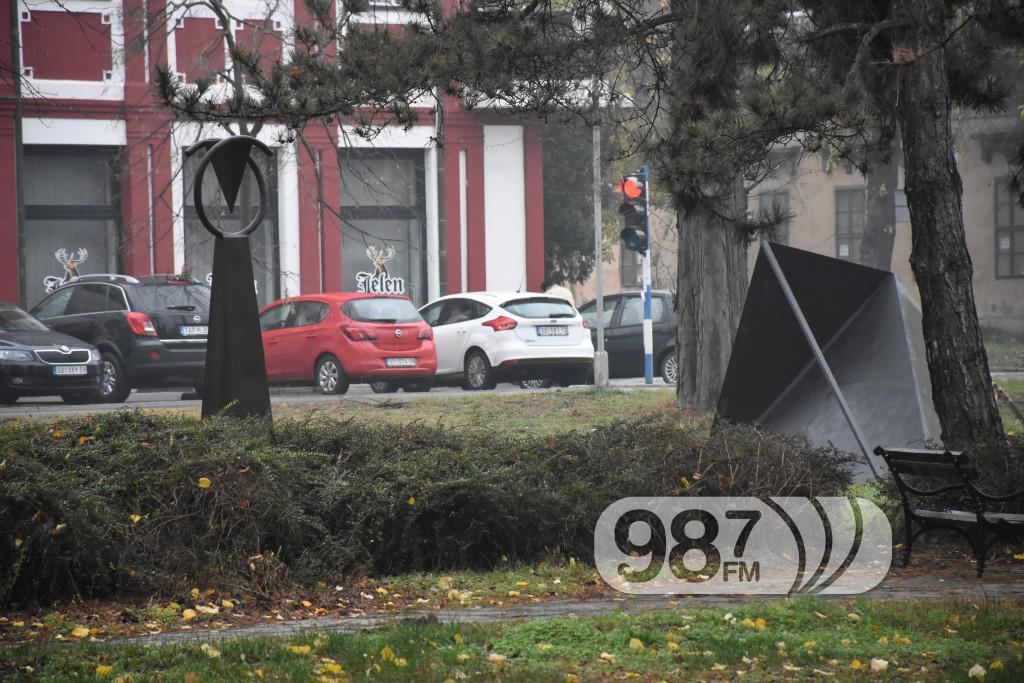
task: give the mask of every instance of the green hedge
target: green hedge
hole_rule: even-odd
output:
[[[705,427],[664,418],[646,422],[624,422],[586,432],[544,437],[493,435],[416,425],[384,426],[321,419],[277,422],[272,439],[260,423],[227,419],[207,421],[126,411],[48,425],[37,422],[7,423],[0,430],[0,604],[43,602],[78,596],[98,596],[195,584],[247,586],[257,593],[270,574],[305,581],[356,573],[391,574],[411,571],[480,568],[556,555],[590,558],[593,526],[602,509],[619,498],[632,495],[719,494],[750,495],[814,495],[841,492],[850,482],[848,458],[831,450],[812,448],[799,438],[767,435],[749,427],[726,427],[710,443]]]

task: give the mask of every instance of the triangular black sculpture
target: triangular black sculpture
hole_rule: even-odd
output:
[[[856,474],[861,481],[876,476],[881,464],[871,452],[876,445],[920,445],[928,439],[937,440],[940,432],[932,404],[918,308],[892,273],[764,241],[754,269],[718,406],[719,415],[733,421],[761,424],[775,432],[805,434],[813,442],[863,454],[865,464]]]

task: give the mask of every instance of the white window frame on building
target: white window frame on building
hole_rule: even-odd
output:
[[[866,201],[865,188],[861,186],[836,188],[834,193],[835,205],[835,226],[836,258],[858,263],[860,259],[860,247],[864,233],[866,217]],[[845,206],[840,197],[846,198]]]

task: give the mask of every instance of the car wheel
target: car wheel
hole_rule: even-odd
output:
[[[488,360],[485,354],[478,350],[470,352],[466,359],[464,371],[464,388],[470,390],[476,390],[493,389],[497,383],[494,373]]]
[[[405,383],[403,388],[408,393],[416,393],[429,392],[433,386],[433,381],[432,377],[427,379],[419,380]]]
[[[674,349],[664,355],[661,361],[660,368],[660,375],[665,383],[671,385],[676,385],[678,378],[678,358]]]
[[[518,383],[521,388],[526,389],[542,389],[552,387],[552,380],[548,378],[544,378],[540,379],[523,380]]]
[[[396,383],[380,380],[376,381],[370,382],[370,387],[373,392],[378,394],[387,393],[393,393],[397,392],[399,387]]]
[[[110,352],[102,352],[101,357],[100,368],[101,379],[98,391],[100,402],[109,403],[123,403],[129,396],[131,389],[123,363],[116,355]]]
[[[315,370],[315,379],[317,388],[320,393],[327,395],[342,394],[346,393],[349,387],[349,381],[346,376],[339,360],[334,355],[328,355],[321,358],[317,363]]]

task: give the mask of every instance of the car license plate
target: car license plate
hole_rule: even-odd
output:
[[[385,363],[387,367],[416,367],[416,358],[386,358]]]
[[[547,336],[568,336],[568,327],[563,325],[556,325],[552,326],[537,326],[537,335],[542,337]]]
[[[59,376],[81,376],[87,374],[87,367],[83,365],[77,366],[58,366],[53,368],[53,374]]]
[[[180,326],[179,331],[181,337],[200,336],[208,336],[208,326]]]

